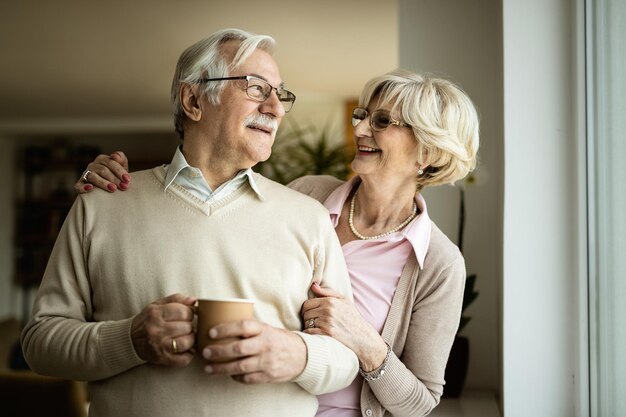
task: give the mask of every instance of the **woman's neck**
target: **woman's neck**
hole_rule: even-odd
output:
[[[400,230],[417,215],[417,208],[414,201],[415,195],[415,185],[411,183],[403,185],[379,182],[372,183],[366,179],[360,179],[345,201],[336,231],[342,245],[354,240],[375,238],[387,236],[395,231]]]
[[[358,224],[364,227],[370,228],[372,227],[382,229],[393,227],[397,225],[413,213],[416,190],[416,186],[414,182],[410,182],[388,181],[384,182],[378,181],[369,181],[365,177],[358,186],[358,193],[355,198],[354,207],[354,221]]]

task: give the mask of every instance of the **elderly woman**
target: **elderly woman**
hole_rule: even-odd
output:
[[[354,304],[342,298],[331,289],[313,285],[311,289],[316,297],[304,302],[302,310],[306,333],[327,334],[339,340],[354,351],[360,360],[361,375],[346,389],[319,397],[318,416],[426,416],[438,403],[443,391],[445,366],[459,323],[465,279],[464,261],[459,250],[429,218],[425,200],[420,194],[423,187],[454,183],[463,178],[475,167],[479,141],[479,123],[475,107],[465,93],[451,82],[402,71],[395,71],[369,80],[352,115],[357,152],[351,166],[356,176],[346,183],[329,176],[307,176],[294,181],[289,186],[322,202],[327,208],[340,241],[352,281]],[[110,190],[128,188],[127,160],[121,152],[110,157],[102,155],[87,167],[92,173],[87,179],[96,186]],[[75,185],[78,192],[89,191],[93,186],[82,179]]]

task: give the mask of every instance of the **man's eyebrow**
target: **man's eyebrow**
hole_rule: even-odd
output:
[[[259,74],[255,73],[250,73],[246,75],[248,75],[262,80],[267,82],[267,83],[271,85],[267,79],[263,76]],[[284,81],[280,81],[282,82],[276,87],[283,88],[285,83]]]

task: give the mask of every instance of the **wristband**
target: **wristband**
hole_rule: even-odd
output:
[[[359,368],[359,372],[363,378],[367,381],[373,381],[378,379],[384,375],[391,351],[391,348],[389,344],[385,342],[387,346],[387,353],[381,365],[377,368],[369,372],[364,371],[360,366]]]

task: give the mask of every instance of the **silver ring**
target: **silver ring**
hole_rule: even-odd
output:
[[[311,318],[306,321],[306,327],[309,328],[315,328],[315,318]]]
[[[89,182],[87,178],[88,176],[92,171],[91,170],[87,170],[83,173],[82,178],[85,182]]]
[[[172,350],[174,354],[177,354],[178,352],[177,343],[175,338],[172,338]]]

